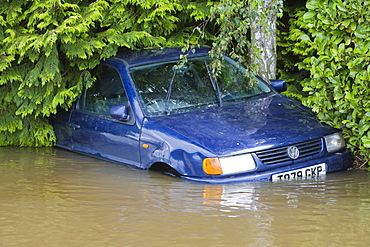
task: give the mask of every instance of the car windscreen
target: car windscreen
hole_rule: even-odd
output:
[[[250,98],[270,93],[272,90],[263,80],[257,77],[250,78],[246,76],[246,70],[229,58],[225,57],[220,75],[216,77],[212,74],[210,66],[211,59],[207,56],[203,57],[189,58],[185,64],[178,61],[169,61],[149,64],[130,68],[130,74],[136,86],[137,92],[143,108],[144,112],[147,116],[156,116],[167,115],[171,113],[177,113],[222,106],[244,101]]]

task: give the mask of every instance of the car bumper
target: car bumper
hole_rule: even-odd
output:
[[[352,155],[350,151],[346,149],[340,152],[335,153],[329,156],[321,157],[318,159],[308,161],[293,165],[281,167],[274,169],[268,170],[261,172],[257,172],[227,177],[219,177],[215,176],[211,177],[195,177],[185,176],[181,178],[193,181],[217,184],[224,183],[249,182],[252,181],[272,181],[272,175],[291,171],[324,163],[326,166],[326,172],[328,173],[346,170],[351,167],[353,163],[353,159]]]

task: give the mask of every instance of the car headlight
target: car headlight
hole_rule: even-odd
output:
[[[332,152],[340,149],[344,147],[345,147],[345,142],[343,138],[342,133],[338,132],[337,133],[329,135],[324,137],[326,145],[327,150],[328,152]]]
[[[256,164],[251,154],[244,154],[240,155],[216,158],[207,158],[203,160],[203,168],[204,172],[210,175],[222,175],[233,174],[250,171],[256,169]]]

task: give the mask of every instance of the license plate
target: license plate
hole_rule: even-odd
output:
[[[275,174],[272,175],[272,180],[275,181],[291,180],[309,178],[313,178],[321,176],[326,174],[326,166],[323,162],[322,164],[315,165],[290,171],[281,173]]]

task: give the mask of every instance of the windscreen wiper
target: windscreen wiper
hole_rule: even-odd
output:
[[[176,67],[175,69],[174,67],[174,72],[170,83],[169,86],[166,96],[165,109],[165,114],[169,115],[170,114],[169,105],[170,97],[171,99],[172,88],[174,81],[177,71]]]
[[[223,105],[221,92],[219,86],[217,82],[213,76],[213,74],[207,61],[204,61],[205,65],[211,81],[213,88],[217,93],[217,97],[219,102],[219,106],[222,107]]]

